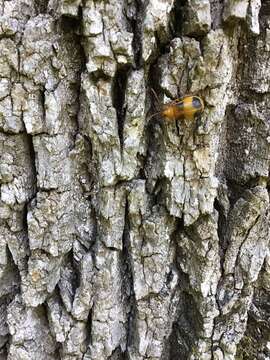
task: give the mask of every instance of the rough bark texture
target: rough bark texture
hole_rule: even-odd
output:
[[[270,359],[270,299],[269,211],[270,77],[270,0],[256,0],[1,0],[0,37],[0,293],[0,359],[17,360],[197,360]],[[206,109],[202,117],[194,121],[167,122],[150,115],[157,111],[157,102],[150,89],[156,90],[161,103],[188,93],[199,95],[205,100]]]

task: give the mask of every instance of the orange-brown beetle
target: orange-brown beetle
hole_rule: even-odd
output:
[[[175,100],[167,104],[163,105],[161,112],[161,116],[167,119],[172,120],[177,120],[182,119],[193,120],[194,118],[197,114],[201,114],[204,110],[204,105],[203,101],[200,97],[196,96],[185,96],[184,98]]]
[[[204,102],[199,96],[186,96],[181,99],[177,99],[168,103],[163,105],[160,111],[152,116],[160,114],[164,118],[171,120],[177,120],[182,119],[193,120],[196,115],[201,114],[204,110]]]

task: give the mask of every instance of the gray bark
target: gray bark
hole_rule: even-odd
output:
[[[249,0],[1,0],[0,33],[0,316],[0,359],[17,360],[177,360],[238,360],[270,359],[270,322],[269,299],[270,277],[269,234],[270,54],[270,0]],[[150,89],[157,92],[161,104],[188,93],[201,96],[205,102],[205,112],[197,120],[165,121],[158,116],[150,117],[159,107]]]

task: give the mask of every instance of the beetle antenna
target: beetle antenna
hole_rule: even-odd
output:
[[[160,101],[157,95],[157,94],[153,88],[151,88],[151,91],[154,96],[155,100],[156,100],[154,104],[155,111],[156,109],[157,111],[157,112],[151,115],[149,119],[149,120],[156,116],[161,114],[162,112],[161,106],[160,105]]]
[[[151,88],[151,90],[158,104],[159,103],[160,103],[159,99],[157,95],[157,94],[153,88]]]
[[[153,114],[149,117],[149,120],[156,116],[161,114],[161,111],[159,111]]]
[[[151,90],[154,96],[155,100],[156,100],[154,106],[155,104],[155,109],[159,111],[160,113],[161,111],[160,101],[159,99],[157,95],[157,94],[153,88],[151,88]]]
[[[151,88],[151,90],[156,100],[157,104],[160,104],[159,98],[158,98],[157,94],[153,88]]]

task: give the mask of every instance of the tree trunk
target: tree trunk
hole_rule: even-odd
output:
[[[269,300],[270,278],[269,235],[270,54],[270,0],[256,0],[1,0],[0,81],[0,220],[0,359],[17,360],[199,360],[270,360],[270,313]],[[165,120],[157,113],[163,104],[185,94],[199,95],[205,102],[205,113],[193,120]]]

